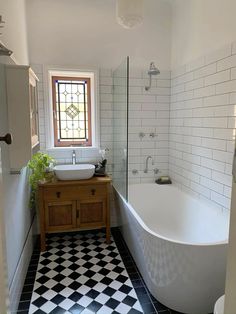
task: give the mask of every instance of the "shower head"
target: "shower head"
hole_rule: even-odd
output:
[[[156,75],[160,74],[160,72],[158,68],[156,68],[156,65],[155,67],[154,62],[151,62],[150,65],[148,72],[149,78],[149,86],[145,86],[145,90],[148,91],[151,87],[151,81],[152,75]]]
[[[159,68],[158,70],[154,64],[154,62],[152,62],[151,61],[150,66],[148,73],[150,75],[156,75],[160,74]]]
[[[2,44],[0,42],[0,56],[10,56],[12,53],[12,51],[7,48]]]

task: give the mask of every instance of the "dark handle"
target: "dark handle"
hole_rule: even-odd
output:
[[[61,192],[56,192],[57,198],[60,198],[61,194]]]
[[[91,194],[94,195],[95,195],[96,191],[96,189],[91,189]]]
[[[0,136],[0,141],[4,141],[6,144],[10,145],[12,142],[12,137],[10,133],[7,133],[5,136],[1,137]]]
[[[79,210],[77,208],[76,214],[76,218],[79,218]]]

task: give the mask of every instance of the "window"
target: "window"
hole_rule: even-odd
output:
[[[52,91],[53,113],[54,146],[57,147],[80,146],[92,146],[92,134],[91,111],[91,83],[89,77],[79,77],[57,76],[52,76]]]

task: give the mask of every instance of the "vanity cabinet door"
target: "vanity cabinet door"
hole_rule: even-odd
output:
[[[76,228],[76,201],[62,201],[60,202],[46,202],[45,205],[45,225],[46,231],[50,232],[51,231],[59,231],[68,230]]]
[[[106,200],[102,199],[96,199],[92,200],[84,200],[78,201],[77,206],[77,223],[78,227],[82,228],[97,227],[102,227],[106,225]]]

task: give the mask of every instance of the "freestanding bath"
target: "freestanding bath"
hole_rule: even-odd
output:
[[[118,200],[121,213],[121,231],[141,273],[151,293],[163,304],[173,309],[184,313],[199,314],[213,313],[214,303],[224,292],[226,261],[226,253],[228,238],[228,226],[229,214],[208,206],[173,186],[162,186],[154,184],[141,184],[129,186],[129,202],[128,204],[118,192]]]

